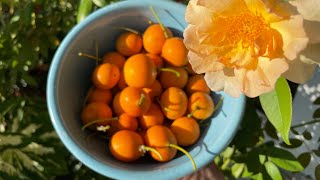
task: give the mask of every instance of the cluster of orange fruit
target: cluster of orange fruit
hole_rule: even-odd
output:
[[[126,31],[118,36],[116,43],[116,51],[107,52],[94,70],[92,76],[93,87],[88,92],[85,106],[82,111],[81,116],[83,127],[105,132],[110,136],[109,147],[111,154],[120,161],[129,162],[137,160],[148,151],[155,160],[163,162],[171,160],[175,157],[177,150],[185,152],[180,146],[189,146],[197,142],[200,136],[199,121],[209,118],[214,113],[214,104],[203,74],[195,74],[189,64],[187,58],[188,51],[185,46],[182,38],[174,37],[170,29],[164,27],[160,24],[150,24],[142,35],[133,31]]]

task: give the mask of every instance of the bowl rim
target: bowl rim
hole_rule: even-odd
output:
[[[52,124],[60,139],[71,154],[91,169],[105,176],[120,179],[126,179],[129,177],[132,179],[143,179],[146,177],[160,177],[166,179],[172,179],[186,175],[192,172],[192,167],[179,166],[175,168],[177,173],[166,173],[166,171],[160,169],[156,171],[153,171],[148,174],[140,172],[144,171],[136,171],[122,170],[106,165],[88,154],[85,150],[81,149],[69,134],[63,124],[59,114],[59,110],[57,105],[56,90],[55,82],[57,81],[56,76],[59,69],[59,65],[66,48],[73,40],[79,32],[93,21],[114,10],[118,10],[120,8],[131,8],[145,6],[156,6],[160,8],[164,8],[179,9],[185,11],[186,6],[183,4],[168,0],[155,1],[141,0],[126,1],[122,1],[114,3],[99,9],[92,13],[81,22],[73,27],[66,36],[58,48],[53,58],[48,75],[47,82],[47,104],[50,117]],[[225,135],[223,139],[227,139],[227,143],[219,143],[219,146],[215,147],[215,152],[221,152],[229,144],[236,132],[237,127],[241,121],[245,105],[245,96],[241,95],[239,99],[239,108],[234,113],[239,115],[232,125],[227,127],[226,131],[233,132]],[[206,156],[201,156],[197,162],[198,169],[213,161],[213,158],[217,155],[208,155]],[[229,96],[222,92],[223,93],[217,93],[225,96]]]

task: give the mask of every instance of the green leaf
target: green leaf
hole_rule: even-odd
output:
[[[259,97],[262,107],[272,125],[276,128],[282,137],[285,142],[285,143],[290,144],[289,137],[289,132],[291,124],[292,116],[292,100],[290,88],[285,78],[281,77],[276,83],[275,90],[272,91],[268,93],[264,94]]]
[[[280,172],[278,168],[275,164],[270,161],[267,161],[264,165],[268,174],[269,174],[272,179],[277,180],[282,180],[282,177]]]
[[[232,175],[236,178],[239,178],[242,173],[244,169],[245,165],[244,163],[238,163],[234,164],[231,168]]]
[[[320,105],[320,97],[316,97],[318,98],[313,102],[313,104]]]
[[[29,85],[34,87],[38,87],[38,84],[34,77],[33,77],[26,73],[25,72],[22,76],[22,79]]]
[[[95,5],[99,7],[103,7],[107,5],[107,2],[104,0],[92,0],[92,1]]]
[[[298,160],[303,167],[306,168],[310,162],[311,158],[311,154],[309,152],[305,152],[305,153],[300,154],[297,159],[298,159]]]
[[[304,169],[299,162],[289,151],[282,149],[274,147],[266,147],[265,150],[265,152],[269,159],[271,161],[278,166],[286,170],[294,172],[299,172],[303,170],[305,170]]]
[[[263,180],[263,176],[262,173],[258,173],[250,177],[252,180]]]
[[[315,174],[316,180],[320,180],[320,164],[316,166],[315,170]]]
[[[320,150],[315,150],[317,149],[313,150],[314,153],[319,157],[320,157]]]
[[[316,118],[320,118],[320,108],[318,108],[318,110],[317,108],[313,114],[313,118],[318,119]]]
[[[92,9],[92,0],[81,0],[79,5],[77,17],[77,23],[79,23],[88,15],[89,15]]]
[[[259,160],[260,164],[264,164],[266,160],[266,156],[262,154],[259,154]]]
[[[289,145],[283,142],[279,144],[282,145],[280,146],[287,148],[296,148],[301,146],[302,145],[302,141],[298,139],[290,138],[290,140],[291,144]]]
[[[302,135],[303,135],[306,140],[311,140],[312,138],[312,136],[310,132],[306,130],[305,130]]]

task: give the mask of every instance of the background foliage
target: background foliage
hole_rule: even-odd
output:
[[[106,179],[85,167],[70,154],[63,146],[52,128],[47,109],[45,96],[46,78],[51,60],[57,47],[68,31],[78,22],[91,12],[112,2],[104,0],[48,0],[0,0],[0,15],[0,179],[58,179],[62,178],[75,179]],[[264,138],[266,134],[278,140],[279,138],[274,128],[265,118],[262,112],[259,101],[255,99],[248,99],[246,113],[240,129],[235,138],[228,148],[214,160],[229,180],[241,177],[249,177],[253,179],[280,179],[284,171],[300,172],[309,162],[311,156],[319,156],[319,149],[301,154],[297,159],[290,152],[279,147],[275,147],[272,141],[266,142]],[[291,139],[291,147],[301,145],[304,141],[300,139]],[[308,132],[303,132],[304,140],[310,140],[313,136]],[[314,114],[315,120],[320,118],[320,107]],[[289,147],[285,143],[281,143],[282,147]],[[297,133],[292,127],[291,133]],[[319,99],[314,104],[320,105]],[[315,173],[319,174],[320,166]],[[185,4],[187,1],[179,1]]]

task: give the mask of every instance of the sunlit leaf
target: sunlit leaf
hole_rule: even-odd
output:
[[[92,0],[92,1],[95,5],[99,7],[103,7],[107,5],[107,4],[106,0]]]
[[[282,149],[274,147],[267,147],[266,150],[266,154],[271,162],[272,162],[278,166],[286,170],[294,172],[299,172],[303,170],[304,169],[299,162],[289,151]]]
[[[282,180],[282,177],[280,172],[278,168],[275,164],[270,161],[267,161],[264,165],[266,169],[267,172],[272,179],[277,180]]]
[[[234,164],[231,168],[232,175],[236,178],[239,178],[242,173],[244,169],[245,165],[244,163],[238,163]]]
[[[79,4],[78,12],[77,17],[77,21],[78,23],[82,21],[86,16],[88,16],[92,9],[92,0],[81,0]]]
[[[275,90],[272,91],[268,93],[264,94],[259,97],[262,107],[272,125],[276,128],[282,137],[285,143],[290,144],[289,137],[289,132],[291,124],[292,116],[292,101],[291,92],[288,84],[286,80],[287,79],[280,77],[276,83],[276,85]]]

